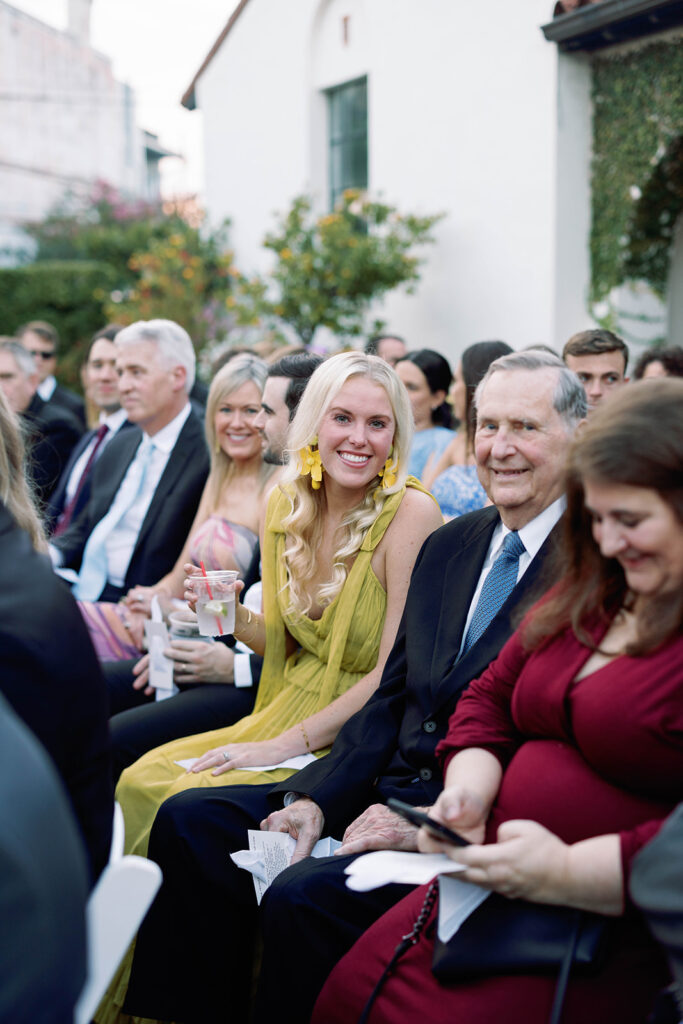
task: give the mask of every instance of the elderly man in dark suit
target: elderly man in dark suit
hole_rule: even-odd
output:
[[[133,585],[153,585],[173,567],[190,530],[208,473],[209,462],[202,427],[192,411],[188,397],[194,380],[195,354],[189,334],[177,324],[167,320],[138,321],[118,333],[115,340],[117,350],[116,363],[122,409],[137,428],[120,432],[109,444],[93,469],[90,499],[85,509],[60,536],[53,538],[51,550],[55,566],[79,571],[73,592],[79,600],[119,600]]]
[[[344,868],[362,851],[381,848],[416,849],[416,830],[386,808],[387,798],[395,795],[415,806],[429,807],[443,787],[435,750],[461,693],[494,659],[509,636],[520,607],[548,587],[555,527],[563,511],[562,468],[573,430],[586,414],[586,397],[576,376],[550,353],[529,351],[509,354],[493,363],[477,392],[476,458],[480,477],[494,506],[455,520],[428,538],[415,566],[401,625],[377,692],[342,729],[330,754],[279,785],[215,788],[187,791],[162,804],[150,839],[149,856],[161,864],[165,883],[139,934],[126,1008],[145,1016],[192,1022],[219,1018],[227,1006],[233,1019],[247,1019],[252,943],[257,917],[251,877],[230,863],[229,852],[247,847],[247,828],[289,832],[298,842],[292,865],[274,881],[261,903],[264,951],[255,1020],[306,1021],[328,972],[366,927],[406,892],[404,886],[388,886],[369,893],[355,893],[345,888]],[[307,855],[323,831],[344,838],[340,857],[314,859]],[[208,942],[182,940],[208,932]]]
[[[32,482],[36,499],[41,507],[47,503],[74,448],[84,430],[79,420],[65,408],[47,403],[37,393],[39,379],[32,356],[16,339],[2,339],[0,346],[0,385],[12,410],[20,416],[27,448],[27,460],[29,476]]]

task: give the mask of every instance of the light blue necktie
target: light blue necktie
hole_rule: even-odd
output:
[[[96,601],[107,583],[108,575],[107,552],[106,548],[108,539],[138,498],[143,486],[151,455],[154,450],[154,445],[150,438],[144,438],[133,459],[108,512],[95,526],[85,546],[79,577],[73,589],[74,596],[80,600]]]
[[[485,580],[467,632],[461,656],[465,654],[481,637],[492,620],[501,608],[516,585],[519,567],[519,559],[526,549],[517,532],[512,530],[504,539],[502,548]]]

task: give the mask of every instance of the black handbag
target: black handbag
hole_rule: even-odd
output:
[[[603,958],[608,927],[608,918],[571,908],[551,906],[510,899],[493,892],[464,922],[447,943],[443,943],[436,934],[432,971],[439,981],[446,983],[469,980],[476,977],[515,973],[557,972],[558,977],[548,1024],[559,1024],[570,973],[574,965],[585,970],[598,970]],[[387,978],[392,974],[401,956],[417,942],[430,916],[438,895],[438,879],[430,884],[422,907],[412,931],[403,937],[369,998],[359,1019],[359,1024],[367,1024],[374,1003]]]
[[[564,960],[569,944],[573,946],[572,965],[579,968],[597,969],[601,962],[607,922],[604,917],[570,908],[533,903],[492,893],[462,924],[446,944],[436,937],[432,971],[441,982],[453,982],[486,975],[523,973],[543,971],[556,972]]]

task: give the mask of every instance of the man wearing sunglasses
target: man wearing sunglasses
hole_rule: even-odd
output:
[[[20,417],[28,452],[28,469],[41,511],[51,497],[73,449],[83,432],[83,423],[61,405],[44,402],[37,392],[39,380],[35,365],[35,360],[17,340],[2,336],[0,340],[0,386],[13,412]]]
[[[56,329],[46,321],[32,321],[21,326],[16,332],[16,336],[20,342],[33,356],[39,378],[37,393],[43,401],[68,410],[86,425],[84,402],[78,395],[57,383],[56,375],[59,338]]]

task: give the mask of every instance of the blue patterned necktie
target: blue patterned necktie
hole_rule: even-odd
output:
[[[519,559],[526,549],[517,532],[512,530],[504,539],[502,547],[485,580],[467,632],[461,656],[465,654],[481,637],[516,585],[519,566]]]
[[[80,600],[96,601],[107,583],[108,570],[106,545],[109,537],[136,501],[142,489],[154,445],[150,438],[144,438],[133,459],[108,512],[95,526],[85,546],[78,580],[73,589],[74,596]]]

